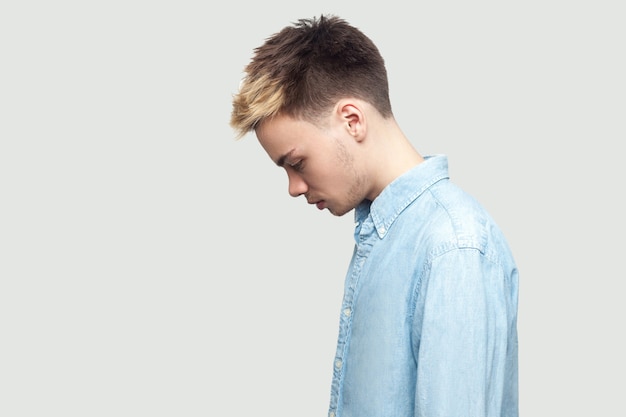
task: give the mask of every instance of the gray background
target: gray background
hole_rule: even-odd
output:
[[[327,410],[344,275],[352,249],[352,214],[336,218],[288,196],[286,176],[269,161],[252,134],[237,142],[228,125],[231,101],[253,49],[267,37],[298,18],[334,12],[360,28],[376,42],[387,62],[395,117],[420,152],[448,154],[452,178],[486,206],[507,234],[521,271],[519,320],[521,414],[525,416],[616,415],[623,411],[624,333],[622,296],[624,233],[623,170],[618,153],[626,136],[624,9],[619,1],[429,2],[382,2],[318,1],[300,5],[284,2],[129,1],[2,2],[0,16],[0,415],[5,416],[325,416]]]

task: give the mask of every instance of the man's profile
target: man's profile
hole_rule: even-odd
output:
[[[231,125],[240,137],[253,130],[272,162],[287,172],[291,196],[304,196],[308,203],[339,217],[355,210],[355,248],[345,279],[331,389],[329,417],[489,416],[513,417],[518,415],[518,368],[517,327],[518,271],[504,235],[486,210],[473,198],[450,181],[446,155],[421,155],[406,137],[393,116],[385,64],[375,44],[359,30],[335,15],[301,20],[271,36],[254,51],[238,93],[233,98]]]

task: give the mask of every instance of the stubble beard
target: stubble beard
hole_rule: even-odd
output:
[[[349,177],[351,178],[350,187],[347,192],[347,200],[346,204],[339,208],[334,208],[328,207],[329,212],[335,216],[339,217],[344,215],[349,212],[357,206],[363,201],[363,187],[365,182],[363,177],[357,170],[354,163],[354,158],[340,141],[336,139],[337,149],[337,161],[345,167],[346,171],[350,173]]]

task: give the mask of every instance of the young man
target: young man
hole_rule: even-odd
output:
[[[303,19],[270,37],[254,54],[233,104],[231,125],[241,137],[254,129],[262,147],[276,165],[285,169],[289,180],[289,193],[295,197],[303,195],[308,202],[339,216],[356,209],[355,249],[346,278],[331,391],[330,417],[490,416],[507,417],[518,416],[517,310],[518,276],[516,265],[501,231],[485,210],[472,198],[449,181],[446,156],[421,156],[413,147],[392,116],[385,64],[376,46],[363,33],[336,16],[325,16]]]

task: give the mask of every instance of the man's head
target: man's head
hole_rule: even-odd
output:
[[[354,97],[369,103],[384,117],[390,117],[392,113],[390,102],[387,75],[383,59],[374,43],[359,30],[336,16],[323,16],[319,18],[303,19],[268,38],[263,45],[255,49],[255,54],[245,69],[245,76],[240,86],[240,91],[234,96],[231,125],[241,137],[258,126],[263,121],[279,114],[314,122],[324,117],[342,97]]]
[[[383,59],[374,43],[360,31],[339,18],[322,16],[318,19],[301,20],[272,36],[261,46],[255,49],[255,55],[245,69],[246,75],[241,84],[239,93],[234,97],[231,124],[241,137],[253,129],[261,145],[276,164],[286,170],[289,180],[289,193],[295,197],[303,194],[308,202],[339,216],[351,210],[364,200],[373,200],[384,187],[403,170],[416,162],[414,155],[394,119],[390,105],[387,75]]]

